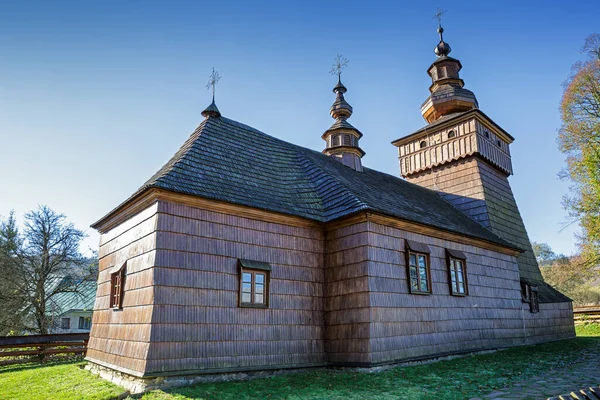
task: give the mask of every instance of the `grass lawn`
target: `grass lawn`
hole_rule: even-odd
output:
[[[471,356],[428,364],[395,369],[373,374],[325,370],[309,372],[243,382],[235,382],[204,384],[166,391],[153,391],[142,396],[142,400],[202,399],[209,400],[214,399],[225,400],[232,399],[368,399],[466,399],[479,396],[510,385],[515,381],[562,366],[577,358],[577,354],[590,347],[600,345],[600,337],[581,337],[576,339],[552,343],[510,349],[488,354]],[[584,334],[593,334],[595,330],[587,329]]]
[[[81,368],[85,362],[58,362],[42,365],[35,363],[21,364],[6,366],[0,366],[0,399],[22,400],[44,400],[49,399],[72,400],[78,399],[107,400],[115,397],[123,393],[123,389],[89,373]]]
[[[321,370],[242,382],[229,382],[199,385],[166,391],[154,391],[133,397],[144,400],[210,399],[284,399],[288,400],[299,399],[462,399],[476,397],[510,385],[518,380],[568,364],[577,358],[578,354],[593,346],[600,348],[600,325],[589,324],[577,327],[578,339],[510,349],[488,354],[470,356],[428,364],[394,369],[379,373],[362,373],[328,370]],[[124,390],[81,369],[82,362],[72,362],[43,365],[31,364],[0,367],[0,399],[87,399],[110,400],[121,394]]]

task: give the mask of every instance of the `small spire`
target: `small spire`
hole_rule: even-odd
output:
[[[211,75],[209,76],[209,80],[206,86],[207,89],[210,90],[212,89],[212,101],[210,105],[206,109],[202,111],[201,115],[206,118],[213,117],[220,117],[221,114],[217,107],[215,103],[215,88],[221,77],[217,70],[216,72],[213,66]]]
[[[440,41],[436,47],[435,46],[434,52],[438,57],[442,57],[447,56],[451,51],[450,45],[443,40],[443,34],[444,30],[441,25],[441,21],[442,17],[447,11],[438,8],[434,17],[434,18],[438,20],[438,27],[437,31],[440,37]]]
[[[359,141],[363,134],[350,124],[347,120],[352,114],[352,108],[344,98],[347,88],[341,83],[341,76],[342,70],[348,65],[348,60],[338,53],[332,66],[330,73],[338,77],[337,83],[332,90],[336,94],[336,98],[330,109],[330,115],[337,121],[321,136],[326,142],[326,147],[323,151],[323,153],[332,157],[337,161],[350,168],[356,171],[362,172],[363,170],[361,158],[366,154],[359,146]]]
[[[341,74],[343,70],[348,64],[349,60],[338,53],[331,68],[330,73],[338,76],[338,81],[332,91],[337,95],[334,103],[330,109],[331,116],[335,119],[346,119],[350,117],[352,113],[352,107],[348,104],[344,98],[344,93],[347,93],[347,88],[341,83]]]

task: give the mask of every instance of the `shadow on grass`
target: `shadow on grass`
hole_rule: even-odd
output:
[[[230,399],[235,400],[260,398],[269,399],[396,399],[460,399],[476,397],[510,386],[521,380],[552,370],[564,368],[576,362],[583,353],[593,351],[600,355],[600,337],[580,337],[575,339],[530,346],[517,347],[486,354],[465,356],[426,364],[395,368],[377,373],[363,373],[335,370],[320,370],[247,381],[210,383],[150,392],[133,398],[148,400],[187,399]]]

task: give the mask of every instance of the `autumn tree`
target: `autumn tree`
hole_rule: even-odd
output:
[[[0,289],[0,302],[3,306],[7,304],[17,305],[11,309],[15,314],[12,323],[18,328],[43,334],[48,334],[50,317],[48,311],[52,308],[53,302],[60,293],[78,293],[85,281],[93,278],[95,271],[89,260],[80,253],[79,247],[86,234],[75,228],[73,224],[67,221],[66,217],[45,206],[41,206],[25,215],[22,232],[18,232],[13,213],[0,227]]]
[[[583,49],[587,59],[574,64],[572,74],[566,82],[560,110],[563,124],[559,132],[558,140],[560,149],[567,157],[567,165],[562,175],[573,183],[570,193],[564,199],[564,204],[571,218],[579,222],[582,231],[578,238],[580,247],[581,265],[590,270],[600,264],[600,34],[592,34],[586,40]]]

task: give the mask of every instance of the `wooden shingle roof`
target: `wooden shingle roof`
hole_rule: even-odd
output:
[[[362,173],[346,167],[329,156],[275,138],[243,124],[223,117],[212,117],[204,120],[174,156],[131,197],[124,204],[148,189],[155,188],[267,210],[322,222],[328,222],[362,211],[372,211],[471,237],[481,239],[509,248],[516,249],[514,245],[502,239],[452,206],[434,191],[381,172],[366,168]]]

